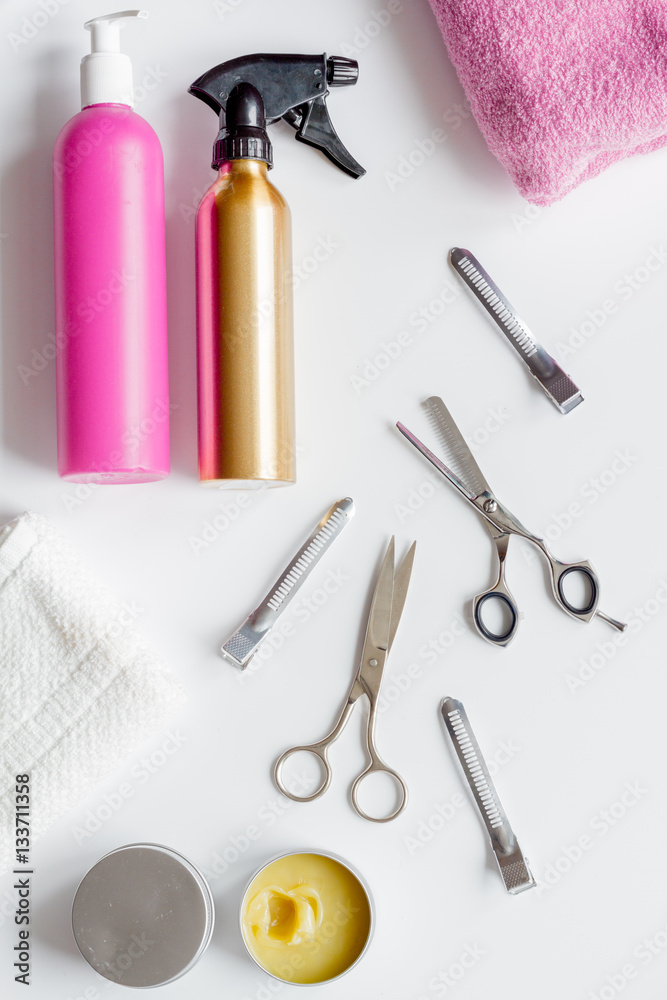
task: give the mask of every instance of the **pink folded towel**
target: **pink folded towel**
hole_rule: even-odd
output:
[[[549,204],[625,156],[652,151],[667,143],[667,3],[663,0],[430,0],[453,62],[489,148],[504,165],[523,197],[536,204]]]

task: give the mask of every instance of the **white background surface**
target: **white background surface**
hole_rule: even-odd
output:
[[[262,835],[211,883],[218,909],[214,939],[197,969],[160,993],[165,998],[267,998],[269,980],[245,957],[236,927],[240,892],[255,867],[279,851],[309,846],[330,849],[355,862],[372,885],[378,912],[375,941],[365,959],[345,980],[318,990],[326,998],[543,997],[662,998],[667,971],[664,653],[666,578],[664,531],[664,323],[667,259],[645,280],[644,262],[665,240],[667,150],[623,162],[545,211],[528,208],[488,150],[473,120],[450,110],[464,98],[425,0],[409,2],[379,31],[371,0],[230,0],[227,12],[206,0],[155,3],[148,22],[126,28],[122,43],[134,60],[136,84],[155,83],[136,108],[157,129],[165,151],[171,357],[173,473],[163,484],[100,488],[84,493],[56,478],[53,363],[25,386],[17,372],[53,333],[50,156],[57,131],[78,108],[78,63],[89,41],[81,23],[109,6],[71,0],[15,52],[8,37],[39,10],[38,3],[8,0],[2,6],[2,433],[0,509],[9,518],[30,507],[50,516],[121,598],[140,607],[139,625],[188,686],[189,706],[171,727],[185,739],[173,755],[161,755],[162,735],[56,825],[35,849],[32,998],[120,997],[77,954],[69,927],[70,900],[81,875],[107,850],[133,841],[162,841],[209,871],[251,824]],[[217,125],[211,111],[185,93],[193,79],[220,61],[252,51],[340,52],[343,44],[359,49],[359,86],[332,94],[328,104],[340,136],[369,173],[354,182],[283,128],[274,128],[275,182],[293,209],[295,263],[306,261],[322,238],[337,247],[296,290],[299,482],[293,489],[259,494],[234,522],[197,553],[193,541],[236,495],[203,491],[196,482],[193,206],[214,177],[207,164]],[[428,468],[392,428],[398,418],[435,443],[419,402],[432,393],[442,394],[466,434],[487,439],[476,454],[498,496],[535,532],[547,532],[560,559],[590,558],[602,578],[602,609],[634,623],[623,649],[601,620],[584,627],[566,617],[549,597],[545,573],[520,542],[511,544],[507,578],[525,616],[511,650],[494,650],[471,631],[468,601],[491,582],[492,548],[479,520],[446,484],[408,515],[406,508],[428,481]],[[333,754],[335,780],[324,800],[287,809],[271,783],[271,764],[283,747],[323,735],[340,706],[355,668],[371,582],[392,532],[401,554],[418,539],[413,581],[384,682],[389,705],[378,723],[379,748],[410,785],[410,806],[398,820],[381,828],[358,819],[347,802],[348,786],[362,764],[358,717]],[[219,659],[215,647],[241,622],[331,501],[350,494],[358,514],[302,591],[317,600],[332,571],[346,579],[314,614],[292,614],[297,633],[253,673],[241,676]],[[610,298],[618,308],[562,362],[586,395],[584,404],[564,418],[551,406],[449,271],[445,253],[454,244],[472,249],[553,354]],[[484,752],[493,759],[503,739],[515,748],[496,776],[500,795],[542,887],[515,898],[505,894],[478,818],[439,724],[438,701],[449,694],[463,699]],[[26,995],[12,980],[11,879],[2,882],[1,994]],[[438,127],[448,137],[393,191],[387,175]],[[134,793],[99,830],[77,843],[75,830],[125,782]],[[413,341],[376,379],[365,365],[404,330]],[[428,842],[415,848],[441,805],[463,793],[465,802]],[[444,981],[468,945],[485,953],[451,990]],[[449,285],[460,293],[436,317],[432,305]],[[613,806],[634,781],[643,789],[630,807]],[[143,782],[141,757],[156,752],[161,765]],[[565,856],[583,836],[591,846],[575,864]],[[581,513],[566,530],[556,524],[574,502]],[[505,409],[501,427],[488,434],[490,415]],[[421,331],[413,323],[420,307],[432,317]],[[356,392],[351,378],[361,374],[369,383]],[[591,679],[571,689],[579,672]]]

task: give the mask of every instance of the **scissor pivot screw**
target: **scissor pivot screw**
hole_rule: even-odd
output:
[[[378,663],[377,659],[373,658],[369,660],[369,662],[370,666],[374,667],[378,665]]]
[[[498,506],[496,501],[492,499],[487,499],[484,503],[483,507],[484,511],[488,513],[492,513],[496,511]]]

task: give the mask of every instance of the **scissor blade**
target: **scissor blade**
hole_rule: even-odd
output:
[[[426,405],[442,444],[446,449],[448,458],[456,471],[459,477],[477,497],[484,492],[491,492],[490,488],[473,455],[468,445],[440,396],[431,396],[426,401]]]
[[[470,501],[474,502],[478,494],[473,493],[457,475],[450,469],[422,442],[410,431],[401,422],[397,422],[396,426],[403,435],[444,477]]]
[[[414,541],[394,577],[393,596],[388,648],[391,649],[404,606],[412,570],[416,545]]]
[[[395,540],[392,536],[383,560],[375,590],[368,619],[367,642],[370,641],[378,650],[389,650],[390,643],[394,587],[394,560]]]
[[[503,530],[496,525],[489,521],[486,517],[482,517],[481,519],[500,552],[503,547],[506,553],[510,535],[509,533]]]

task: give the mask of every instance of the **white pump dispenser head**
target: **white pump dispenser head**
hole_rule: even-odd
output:
[[[86,22],[84,27],[91,32],[91,54],[86,55],[81,61],[81,88],[82,108],[97,104],[114,103],[133,107],[133,84],[131,59],[120,51],[120,30],[129,18],[148,18],[148,12],[143,10],[127,10],[99,17]]]

